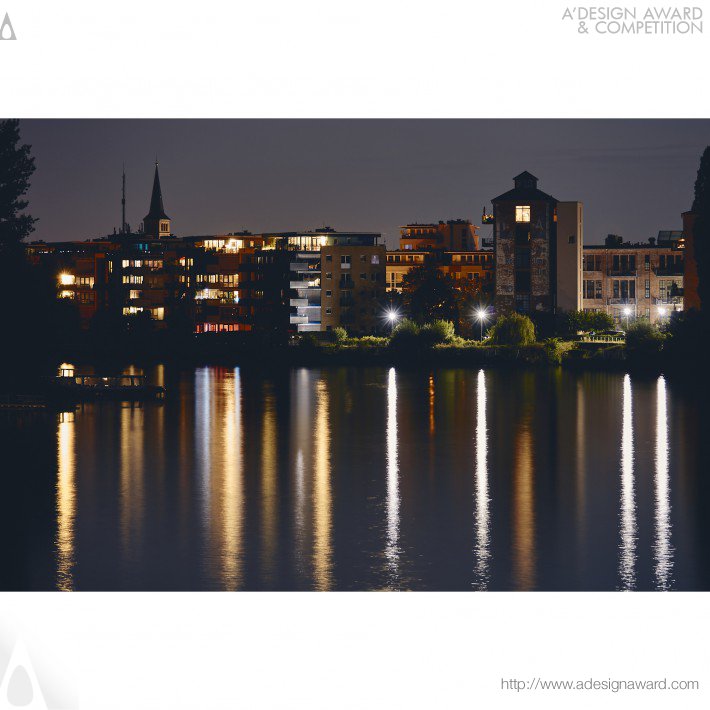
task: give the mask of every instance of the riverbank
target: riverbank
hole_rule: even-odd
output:
[[[59,363],[70,363],[80,371],[85,367],[104,372],[121,372],[127,365],[146,366],[162,363],[184,367],[211,365],[264,367],[323,366],[366,367],[370,366],[496,368],[539,368],[562,367],[579,371],[623,371],[694,378],[700,370],[700,356],[690,359],[669,349],[630,350],[624,343],[593,343],[552,339],[523,346],[495,345],[457,338],[453,342],[434,344],[420,342],[397,344],[384,337],[347,338],[337,343],[308,338],[286,342],[277,342],[251,334],[212,334],[177,338],[164,334],[157,334],[149,339],[117,339],[111,342],[86,339],[13,358],[7,351],[0,384],[0,392],[32,393],[38,389],[43,378],[55,376]]]

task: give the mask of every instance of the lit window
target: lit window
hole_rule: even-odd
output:
[[[133,300],[134,299],[139,299],[142,293],[138,290],[130,290],[129,293],[129,298]]]
[[[531,209],[529,205],[520,205],[515,207],[515,221],[519,223],[530,223],[530,217]]]
[[[75,276],[67,273],[63,273],[59,275],[59,280],[60,284],[64,286],[73,285],[75,282]]]
[[[157,307],[152,309],[151,310],[151,314],[153,319],[160,321],[164,320],[164,307]]]
[[[379,255],[372,255],[371,260],[371,264],[379,264]]]

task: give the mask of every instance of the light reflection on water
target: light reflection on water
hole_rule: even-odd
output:
[[[671,542],[670,496],[667,396],[665,377],[660,376],[657,383],[656,434],[655,500],[656,504],[655,521],[656,525],[654,551],[656,587],[660,590],[667,590],[671,588],[672,582],[673,558],[673,550]]]
[[[700,559],[690,527],[695,512],[673,495],[679,473],[673,454],[685,432],[670,425],[682,398],[670,398],[667,380],[637,381],[626,375],[558,375],[555,381],[543,374],[456,370],[413,371],[377,368],[358,370],[300,368],[275,377],[238,368],[201,368],[177,380],[164,367],[154,373],[172,393],[163,405],[94,404],[57,419],[52,581],[37,588],[176,589],[657,589],[694,588],[695,576],[688,560]]]
[[[476,426],[475,492],[475,547],[474,588],[481,591],[486,590],[489,584],[490,532],[490,505],[487,460],[488,451],[486,409],[486,388],[484,371],[480,370],[477,377]]]
[[[399,480],[398,429],[397,420],[397,384],[395,367],[391,367],[388,372],[387,391],[387,438],[386,447],[387,513],[387,542],[385,550],[385,555],[389,574],[388,581],[389,586],[396,588],[399,583],[399,540],[400,526],[399,511],[400,507]]]
[[[57,504],[56,508],[57,522],[56,550],[57,554],[57,579],[56,586],[59,591],[70,591],[74,590],[73,570],[75,562],[75,532],[74,528],[76,511],[76,450],[74,413],[59,414],[57,430],[58,454],[57,491]]]
[[[621,475],[620,494],[620,560],[619,564],[620,586],[621,590],[633,590],[636,585],[636,553],[637,531],[635,490],[634,463],[633,410],[631,377],[626,374],[623,381],[623,411],[621,445],[621,458],[620,471]]]

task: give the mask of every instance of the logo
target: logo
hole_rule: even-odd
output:
[[[696,6],[675,7],[671,6],[651,6],[641,7],[620,5],[616,6],[591,6],[566,7],[562,17],[562,21],[571,21],[576,27],[577,33],[585,35],[593,34],[604,35],[695,35],[703,33],[703,9]]]
[[[24,645],[18,642],[13,652],[3,680],[0,686],[0,708],[17,708],[22,707],[27,709],[48,710],[35,670]]]
[[[11,653],[4,642],[4,638],[0,637],[0,710],[49,710],[61,708],[65,710],[75,710],[78,706],[77,699],[72,691],[66,687],[66,679],[41,656],[32,659],[28,650],[22,640],[17,640]]]
[[[17,39],[11,22],[9,17],[9,13],[6,13],[4,19],[0,28],[0,40],[15,40]]]

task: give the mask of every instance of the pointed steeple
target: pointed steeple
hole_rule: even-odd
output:
[[[165,212],[164,208],[159,175],[158,163],[156,160],[154,179],[151,197],[149,212],[145,219],[170,219]]]
[[[144,231],[146,235],[151,236],[158,239],[170,236],[170,219],[164,209],[157,159],[156,158],[154,179],[151,197],[149,212],[144,219]]]

